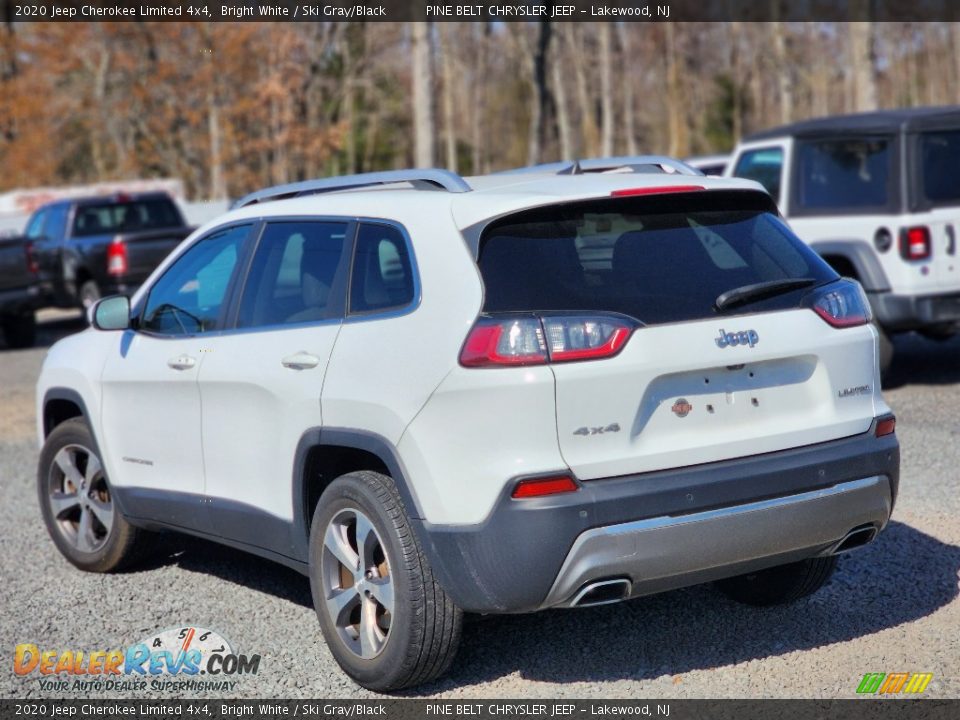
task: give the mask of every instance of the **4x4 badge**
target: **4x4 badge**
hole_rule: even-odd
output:
[[[606,426],[590,427],[581,427],[574,431],[573,435],[585,436],[619,432],[621,428],[617,422]]]
[[[692,411],[693,407],[685,398],[679,398],[673,405],[671,409],[674,414],[681,418],[685,417]]]

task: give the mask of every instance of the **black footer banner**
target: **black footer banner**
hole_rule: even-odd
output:
[[[951,700],[863,698],[852,700],[551,700],[494,700],[454,701],[413,699],[357,700],[69,700],[0,700],[0,719],[59,720],[69,718],[84,720],[124,718],[187,719],[193,718],[215,720],[230,718],[253,720],[276,718],[383,720],[514,720],[605,720],[613,718],[688,720],[876,720],[952,720],[960,716],[960,700]]]

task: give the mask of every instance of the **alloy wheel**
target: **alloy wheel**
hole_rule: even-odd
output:
[[[394,609],[394,588],[384,544],[369,518],[360,510],[348,508],[337,513],[329,522],[324,533],[324,544],[321,560],[321,571],[326,609],[340,638],[348,649],[363,660],[378,656],[387,643]]]

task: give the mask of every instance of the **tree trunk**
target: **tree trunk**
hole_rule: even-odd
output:
[[[793,118],[793,92],[794,82],[792,66],[788,57],[787,48],[786,29],[784,23],[778,20],[771,23],[772,30],[779,100],[780,122],[784,124],[791,122]],[[772,0],[772,6],[774,17],[779,17],[780,4],[778,0]]]
[[[633,156],[638,154],[636,131],[634,99],[634,79],[631,72],[632,62],[632,46],[630,33],[634,28],[627,29],[627,23],[618,23],[617,27],[620,44],[621,58],[620,68],[622,83],[621,89],[623,100],[623,129],[625,138],[627,155]]]
[[[454,27],[452,24],[441,24],[438,28],[441,41],[441,56],[443,87],[442,96],[446,162],[446,168],[454,172],[458,172],[457,143],[454,109],[454,96],[455,72],[453,50],[455,44],[452,40],[451,33]]]
[[[550,96],[547,77],[548,61],[548,54],[551,37],[551,23],[545,20],[539,23],[539,31],[533,57],[532,79],[534,92],[534,96],[531,109],[528,149],[528,165],[540,164],[546,139],[546,131],[549,121]]]
[[[559,134],[561,159],[574,159],[576,154],[566,92],[566,87],[562,72],[562,53],[558,53],[557,57],[551,65],[551,70],[553,90],[557,112],[557,119]]]
[[[581,127],[581,153],[587,156],[597,155],[599,150],[599,140],[590,96],[585,68],[589,61],[579,42],[576,37],[576,25],[561,24],[565,32],[574,66]]]
[[[682,157],[689,154],[689,136],[686,118],[684,113],[685,105],[681,80],[679,45],[676,36],[675,24],[668,22],[663,25],[665,30],[666,48],[665,54],[667,66],[667,103],[669,138],[669,155],[676,157]]]
[[[612,157],[614,153],[614,114],[612,80],[611,26],[607,21],[600,24],[599,35],[601,74],[601,154],[605,157]]]
[[[431,45],[431,22],[412,22],[411,26],[412,34],[412,67],[414,138],[414,165],[421,168],[432,167],[435,163],[435,125],[433,91],[433,73]]]
[[[859,112],[877,110],[877,96],[875,58],[875,39],[873,23],[866,21],[850,22],[848,26],[852,80],[853,108]],[[850,0],[850,12],[858,17],[865,17],[869,4],[869,0]]]

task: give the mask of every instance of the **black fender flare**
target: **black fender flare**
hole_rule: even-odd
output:
[[[79,407],[82,417],[88,426],[94,447],[93,449],[103,462],[104,455],[99,445],[99,440],[90,420],[91,416],[85,402],[79,392],[73,389],[55,386],[50,388],[45,392],[41,408],[42,415],[41,420],[43,422],[45,439],[48,435],[46,424],[46,409],[49,403],[55,400],[63,400],[71,402]],[[120,513],[126,517],[128,516],[121,497],[123,492],[111,492],[113,502],[118,506]]]
[[[837,256],[842,257],[851,263],[858,273],[858,279],[866,291],[873,293],[890,291],[890,285],[887,277],[877,257],[877,252],[867,241],[851,239],[838,239],[810,243],[810,247],[821,256]]]
[[[425,550],[426,546],[422,523],[422,509],[415,492],[409,481],[407,472],[393,443],[379,434],[357,429],[334,427],[313,427],[302,434],[297,446],[293,463],[292,496],[294,504],[293,545],[297,557],[305,562],[309,555],[309,538],[308,495],[309,489],[306,476],[306,464],[310,450],[316,447],[329,446],[346,447],[369,452],[381,460],[389,472],[405,506],[409,519]]]

